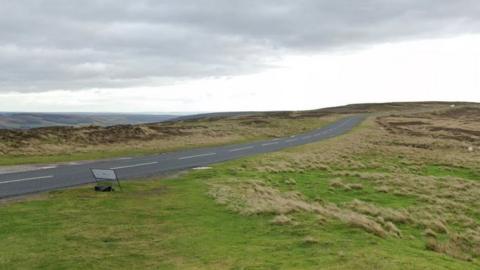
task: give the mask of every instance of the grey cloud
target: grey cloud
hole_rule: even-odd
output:
[[[316,52],[340,48],[347,48],[388,41],[406,40],[421,37],[440,37],[465,33],[477,33],[480,29],[480,5],[477,0],[368,0],[362,1],[348,0],[263,0],[191,0],[173,1],[151,0],[122,1],[118,0],[76,1],[50,0],[0,0],[0,92],[11,91],[46,91],[54,89],[73,89],[132,86],[156,84],[176,79],[231,75],[254,72],[268,65],[268,60],[287,53]]]

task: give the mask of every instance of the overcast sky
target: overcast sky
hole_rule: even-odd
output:
[[[476,0],[263,0],[149,0],[124,1],[120,0],[89,0],[75,1],[53,0],[0,0],[0,111],[89,111],[144,112],[309,109],[360,102],[431,100],[447,100],[480,101],[480,3]]]

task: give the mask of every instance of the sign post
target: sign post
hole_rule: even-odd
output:
[[[113,182],[117,183],[120,190],[122,190],[119,179],[118,178],[115,172],[115,170],[111,169],[90,169],[95,180],[96,184],[95,190],[98,191],[113,191]],[[107,182],[110,184],[108,186],[104,186],[100,185],[99,184]]]

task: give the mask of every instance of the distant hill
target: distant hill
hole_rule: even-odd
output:
[[[316,110],[290,112],[292,111],[270,111],[266,112],[256,111],[232,112],[217,112],[209,113],[169,115],[165,114],[158,115],[154,114],[90,113],[16,113],[0,112],[0,129],[25,129],[45,127],[66,126],[87,126],[91,125],[100,126],[130,125],[143,124],[172,121],[183,121],[188,122],[192,121],[207,120],[211,121],[229,118],[246,117],[250,116],[255,117],[290,117],[292,113],[300,115],[303,117],[317,117],[332,114],[368,113],[398,111],[405,111],[424,108],[428,109],[439,106],[447,107],[451,105],[464,106],[478,106],[478,103],[460,102],[405,102],[383,103],[354,104],[343,106],[324,108]]]
[[[124,114],[102,113],[22,113],[0,113],[0,129],[26,129],[42,127],[61,126],[86,126],[90,125],[107,126],[129,124],[136,124],[162,122],[176,118],[176,115],[163,115],[141,114]]]
[[[424,112],[441,113],[447,110],[454,117],[478,116],[480,104],[476,103],[448,102],[414,102],[404,103],[357,104],[305,111],[235,112],[207,113],[186,117],[166,115],[102,114],[34,114],[30,113],[16,114],[0,114],[0,127],[7,127],[11,129],[0,129],[0,164],[15,164],[33,161],[24,157],[28,156],[35,157],[36,162],[44,163],[49,162],[64,161],[66,156],[71,160],[80,160],[106,158],[123,155],[145,153],[155,153],[198,146],[217,145],[241,141],[287,136],[304,132],[349,114],[370,114],[375,117],[384,117],[400,114],[404,115]],[[471,133],[467,128],[467,135]]]

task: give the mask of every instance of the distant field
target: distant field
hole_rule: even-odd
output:
[[[450,108],[442,105],[432,112],[418,107],[416,112],[399,110],[389,112],[381,111],[350,133],[330,140],[214,166],[211,170],[194,171],[164,180],[156,179],[138,182],[124,182],[124,191],[107,194],[93,193],[89,187],[52,192],[22,202],[7,202],[0,207],[0,269],[130,269],[134,268],[155,269],[480,269],[480,152],[480,109],[476,106]]]

